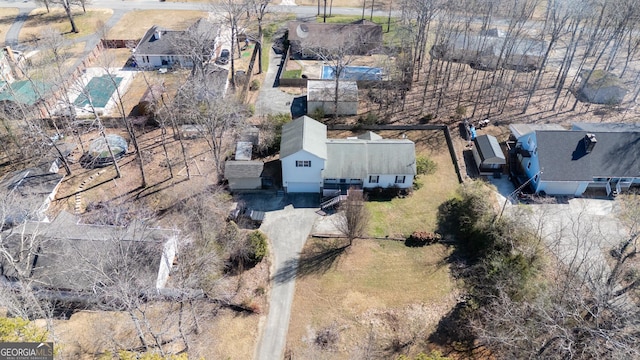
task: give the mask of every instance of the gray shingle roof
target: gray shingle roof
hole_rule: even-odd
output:
[[[166,241],[177,235],[177,231],[151,228],[136,222],[126,227],[79,224],[76,217],[63,211],[53,222],[27,222],[20,226],[1,234],[5,242],[16,253],[21,240],[35,238],[40,242],[38,256],[32,268],[31,278],[37,287],[83,291],[92,291],[95,286],[106,285],[96,283],[97,279],[104,281],[106,275],[113,275],[127,265],[129,274],[135,276],[135,284],[141,288],[154,288],[159,285],[158,273]],[[15,275],[11,266],[4,264],[2,275],[10,276]],[[2,256],[0,263],[7,260]]]
[[[591,132],[640,132],[640,123],[572,123],[572,130],[579,130]]]
[[[542,170],[541,179],[549,181],[592,181],[594,177],[640,177],[640,132],[594,132],[597,142],[593,150],[587,154],[583,139],[587,133],[586,131],[536,131],[539,161]]]
[[[382,139],[374,140],[352,139],[329,139],[327,143],[327,152],[328,158],[323,175],[324,178],[351,178],[364,179],[368,174],[381,175],[390,175],[399,174],[415,175],[416,171],[415,160],[415,144],[407,139]]]
[[[226,179],[243,178],[256,178],[261,176],[264,167],[264,163],[260,161],[225,161],[225,170],[224,174]]]
[[[135,50],[137,55],[184,55],[185,53],[179,51],[179,44],[185,43],[186,39],[187,33],[191,31],[190,37],[199,39],[197,41],[207,40],[211,41],[212,45],[219,32],[219,26],[205,19],[199,19],[185,31],[170,30],[154,25],[147,31],[140,41]],[[156,36],[156,32],[159,32],[160,36]],[[206,49],[205,52],[208,52],[212,49]]]
[[[494,136],[488,135],[479,135],[474,141],[482,162],[484,164],[495,164],[502,165],[506,164],[506,159],[504,154],[497,140]]]
[[[300,151],[304,150],[323,159],[327,159],[326,136],[327,126],[307,116],[302,116],[284,125],[282,131],[280,153],[280,160]]]

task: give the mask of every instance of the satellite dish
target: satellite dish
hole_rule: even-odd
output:
[[[296,33],[299,38],[304,38],[308,37],[309,33],[309,29],[307,25],[305,24],[299,24],[296,29]]]

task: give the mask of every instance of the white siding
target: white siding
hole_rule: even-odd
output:
[[[382,187],[384,188],[396,186],[400,188],[408,188],[413,185],[413,181],[414,175],[405,174],[403,175],[378,175],[378,183],[372,183],[368,181],[370,180],[369,176],[363,180],[363,188],[371,188]],[[404,183],[396,183],[396,176],[405,176],[405,180]]]
[[[320,188],[317,183],[313,182],[305,183],[307,182],[288,182],[288,185],[285,190],[289,193],[316,193],[320,192]]]
[[[581,195],[584,190],[587,186],[580,186],[583,184],[581,182],[561,181],[541,181],[539,186],[537,190],[539,192],[543,191],[550,195],[562,195],[577,196]]]
[[[288,188],[289,183],[315,183],[317,188],[314,192],[319,192],[322,185],[322,171],[324,168],[325,160],[314,155],[306,151],[302,150],[288,156],[281,160],[282,170],[282,175],[283,187]],[[311,161],[311,167],[296,167],[296,161]]]
[[[230,190],[247,190],[260,189],[262,186],[262,179],[258,177],[259,178],[236,178],[228,179],[228,183]]]

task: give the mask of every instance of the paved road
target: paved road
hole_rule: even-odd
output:
[[[274,265],[272,269],[274,277],[270,294],[269,311],[254,358],[258,360],[278,360],[283,358],[287,335],[295,286],[295,276],[289,276],[278,277],[277,274],[288,274],[295,273],[300,252],[313,226],[315,220],[318,216],[313,208],[303,208],[295,209],[292,205],[288,205],[284,209],[267,213],[260,229],[267,234],[271,242],[272,250],[274,254]]]

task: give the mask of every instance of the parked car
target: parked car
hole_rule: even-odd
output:
[[[219,56],[216,61],[216,64],[224,65],[228,63],[229,62],[230,54],[229,50],[227,49],[222,49]]]

